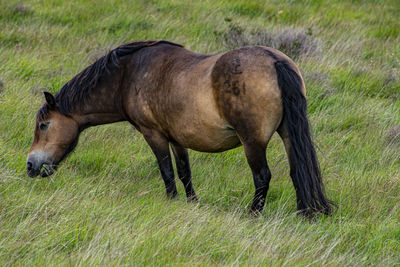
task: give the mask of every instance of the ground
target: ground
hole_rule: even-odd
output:
[[[186,1],[182,0],[124,1],[94,1],[36,0],[20,2],[2,0],[0,6],[0,264],[25,265],[59,264],[64,265],[219,265],[347,265],[400,266],[400,64],[400,5],[398,1],[244,1]],[[178,182],[179,198],[170,202],[166,197],[155,159],[142,137],[126,122],[88,129],[82,135],[77,149],[50,178],[28,178],[25,169],[27,152],[33,139],[35,113],[44,101],[41,91],[57,92],[70,78],[109,50],[125,42],[146,39],[164,39],[183,44],[191,50],[206,53],[215,53],[250,44],[268,45],[282,50],[296,61],[305,79],[310,119],[328,195],[338,206],[334,214],[309,221],[296,215],[295,194],[289,176],[288,163],[281,140],[275,136],[269,146],[267,154],[273,176],[264,212],[257,219],[246,215],[255,190],[242,148],[218,154],[190,152],[194,185],[200,199],[200,204],[186,203],[182,186]]]

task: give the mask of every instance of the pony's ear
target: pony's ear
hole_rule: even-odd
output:
[[[45,92],[43,92],[47,103],[51,109],[56,109],[56,104],[55,97],[49,92],[43,91]]]

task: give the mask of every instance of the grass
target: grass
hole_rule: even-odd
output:
[[[217,1],[154,0],[150,1],[89,1],[38,0],[19,2],[2,0],[0,6],[0,265],[7,265],[244,265],[259,265],[400,266],[400,68],[399,1]],[[54,93],[75,74],[111,48],[125,42],[144,39],[165,39],[181,43],[192,50],[205,53],[217,53],[231,48],[237,44],[259,44],[276,46],[295,58],[304,76],[308,92],[309,114],[329,197],[339,205],[334,215],[311,222],[296,216],[294,190],[289,177],[288,164],[281,141],[276,136],[272,139],[267,154],[273,176],[265,210],[258,219],[246,216],[254,191],[250,172],[241,148],[218,154],[190,152],[195,188],[200,198],[200,205],[186,204],[182,186],[178,182],[179,198],[173,201],[167,200],[154,156],[142,137],[125,122],[88,129],[82,135],[77,149],[49,179],[29,179],[25,171],[26,153],[32,142],[35,112],[43,102],[41,90],[48,90]]]

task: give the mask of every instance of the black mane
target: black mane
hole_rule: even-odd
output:
[[[160,41],[146,41],[134,42],[122,45],[112,50],[82,71],[65,84],[55,96],[59,109],[62,114],[67,115],[74,110],[77,104],[83,103],[89,96],[92,89],[96,87],[98,80],[106,73],[110,73],[110,71],[120,66],[120,58],[133,53],[145,47],[153,46],[157,44],[168,44],[176,46],[183,47],[182,45],[162,40]]]

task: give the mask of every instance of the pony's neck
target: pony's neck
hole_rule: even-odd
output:
[[[119,91],[120,82],[115,79],[110,79],[109,81],[105,81],[98,84],[91,94],[83,104],[74,111],[71,115],[79,124],[82,129],[93,126],[117,122],[126,120],[125,115],[122,109],[122,97]]]
[[[126,120],[119,114],[115,113],[96,113],[82,114],[74,113],[76,114],[72,114],[73,119],[77,121],[81,130],[83,130],[89,127],[94,126],[111,123],[117,122]]]

